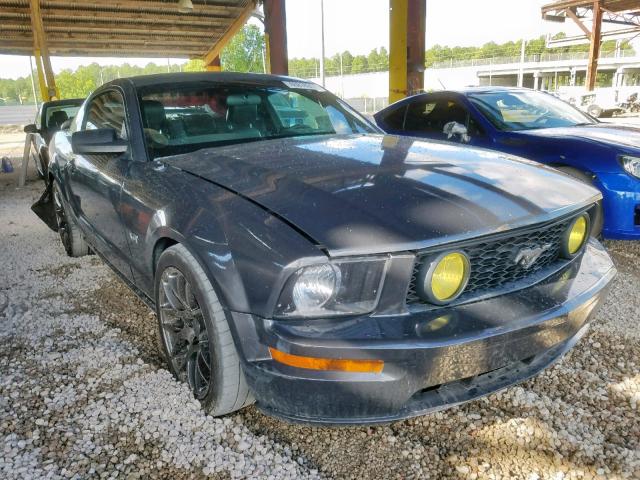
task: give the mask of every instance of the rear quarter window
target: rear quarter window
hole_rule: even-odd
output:
[[[406,105],[396,109],[392,111],[382,118],[382,122],[386,128],[397,130],[402,130],[404,127],[405,114],[407,109]]]

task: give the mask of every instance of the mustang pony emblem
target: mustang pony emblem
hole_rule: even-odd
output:
[[[514,259],[514,263],[515,263],[525,269],[529,269],[538,259],[544,252],[552,247],[552,245],[548,243],[534,248],[525,248],[520,250]]]

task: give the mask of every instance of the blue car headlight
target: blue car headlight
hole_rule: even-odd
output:
[[[280,295],[273,316],[281,318],[327,317],[345,315],[354,315],[370,313],[377,305],[382,285],[387,258],[381,258],[337,260],[303,267],[293,272],[287,280]]]
[[[619,158],[621,164],[625,171],[636,178],[640,178],[640,157],[631,156],[625,155],[621,155]]]

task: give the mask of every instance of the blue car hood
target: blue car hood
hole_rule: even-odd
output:
[[[600,198],[598,191],[542,165],[500,153],[437,142],[424,142],[413,138],[377,135],[326,135],[318,137],[302,137],[254,142],[224,147],[210,148],[187,154],[159,159],[167,164],[233,191],[266,209],[303,232],[332,255],[390,252],[422,248],[432,245],[495,232],[548,220],[575,210]]]
[[[541,137],[548,138],[569,138],[581,140],[587,142],[595,142],[612,146],[618,148],[623,147],[627,147],[635,149],[640,149],[640,128],[616,124],[598,123],[599,124],[581,126],[557,128],[550,128],[521,131],[517,133],[532,137],[538,141]]]

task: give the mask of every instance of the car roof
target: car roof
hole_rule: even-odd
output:
[[[72,98],[70,99],[66,99],[49,101],[43,103],[43,108],[52,107],[52,106],[73,105],[80,105],[84,102],[84,98]]]
[[[430,92],[426,92],[422,94],[460,94],[464,95],[472,93],[483,93],[506,92],[528,91],[532,91],[532,89],[521,87],[495,86],[467,86],[461,88],[455,89],[451,89],[435,90]]]
[[[178,72],[172,73],[147,75],[130,77],[125,79],[118,79],[108,83],[115,84],[127,82],[137,88],[159,85],[194,82],[211,82],[232,83],[249,84],[263,86],[282,86],[283,82],[303,82],[306,84],[310,84],[317,88],[323,88],[309,80],[292,77],[277,75],[250,73],[222,72]]]

